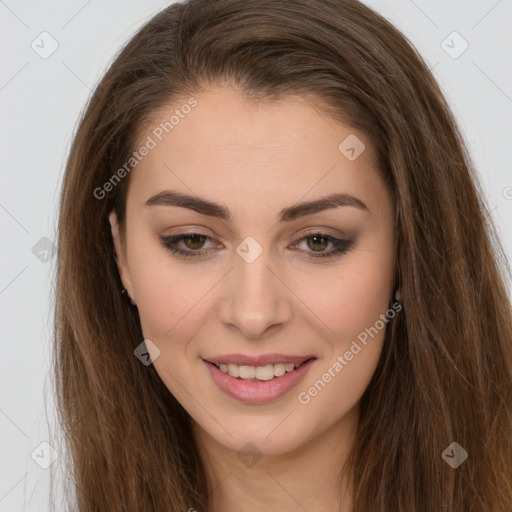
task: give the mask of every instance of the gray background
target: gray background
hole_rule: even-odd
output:
[[[169,2],[160,1],[82,0],[41,2],[16,0],[0,0],[0,107],[1,111],[0,214],[1,244],[0,259],[0,302],[2,355],[0,362],[0,512],[48,510],[46,503],[50,470],[58,473],[59,454],[49,469],[44,469],[52,460],[51,433],[54,423],[52,388],[49,376],[53,305],[52,290],[55,260],[51,251],[56,235],[58,195],[65,162],[76,122],[90,92],[105,70],[113,55],[138,27]],[[398,27],[413,43],[429,63],[450,103],[469,146],[508,256],[512,253],[512,230],[507,220],[512,217],[511,135],[512,131],[512,75],[510,56],[512,45],[512,4],[511,0],[435,1],[417,0],[367,1],[367,5],[375,8]],[[45,55],[57,44],[57,49],[49,56]]]

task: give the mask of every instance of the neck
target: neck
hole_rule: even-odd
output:
[[[358,408],[356,407],[345,415],[342,419],[318,435],[312,434],[311,438],[290,452],[279,454],[262,454],[244,456],[218,443],[197,424],[192,421],[194,433],[210,484],[210,512],[253,512],[267,510],[321,512],[328,510],[335,512],[352,512],[352,498],[347,474],[342,471],[352,445],[357,426]]]

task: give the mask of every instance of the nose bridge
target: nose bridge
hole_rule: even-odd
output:
[[[286,288],[275,275],[275,270],[270,269],[276,266],[272,264],[270,251],[268,248],[264,248],[251,237],[247,237],[237,248],[234,260],[234,270],[230,272],[229,283],[225,299],[225,307],[222,317],[224,323],[234,325],[240,329],[247,338],[260,336],[271,326],[282,323],[288,320],[291,314],[291,309],[286,296]]]

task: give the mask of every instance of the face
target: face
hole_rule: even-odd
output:
[[[159,112],[139,143],[152,147],[131,172],[124,231],[121,236],[114,213],[110,216],[120,275],[139,312],[142,330],[160,378],[192,417],[195,428],[224,447],[236,450],[251,442],[265,455],[292,451],[352,418],[375,370],[380,355],[391,304],[393,276],[393,206],[391,194],[377,172],[375,150],[364,135],[316,112],[313,98],[291,98],[257,107],[230,88],[216,87],[194,97],[198,104],[181,110],[180,119],[167,134],[157,128],[179,109],[180,101]]]

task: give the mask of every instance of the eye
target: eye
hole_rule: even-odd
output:
[[[319,258],[328,258],[342,255],[348,251],[353,244],[354,240],[341,239],[319,232],[309,233],[302,237],[295,246],[305,243],[306,247],[313,250],[309,251],[304,251],[304,256],[308,258],[318,259]],[[332,250],[326,251],[325,250],[330,243],[331,249]]]
[[[191,257],[200,258],[204,257],[206,252],[211,252],[209,251],[198,251],[202,249],[206,240],[213,240],[209,236],[199,233],[185,233],[182,234],[164,237],[161,238],[162,245],[173,253],[182,258],[187,258]],[[179,248],[175,246],[184,243],[185,248]]]
[[[299,239],[292,247],[296,247],[301,244],[305,243],[307,249],[301,251],[305,257],[314,259],[339,256],[347,252],[353,244],[354,240],[341,239],[319,232],[309,233]],[[183,234],[161,237],[161,242],[164,247],[181,258],[203,258],[208,256],[212,249],[205,249],[204,245],[207,240],[213,241],[213,239],[207,235],[199,233],[183,233]],[[331,250],[325,251],[330,244]]]

